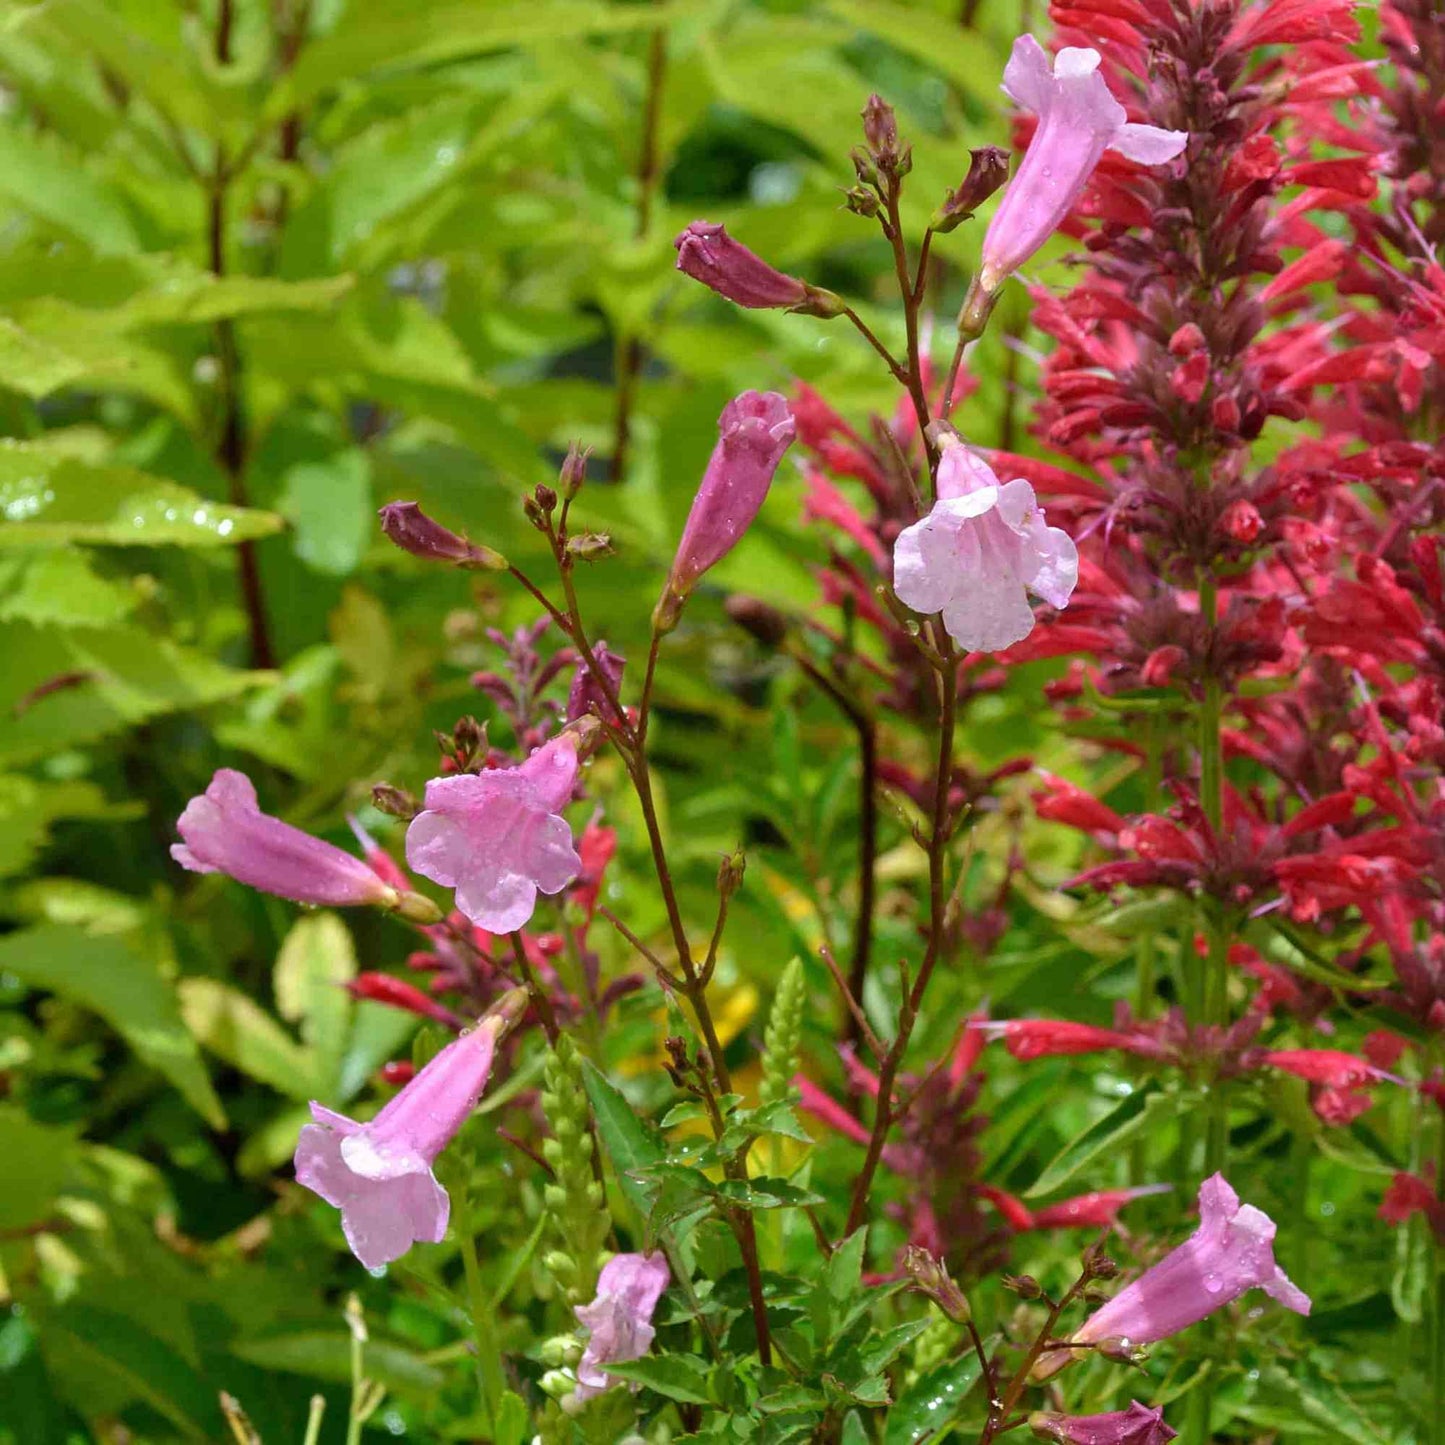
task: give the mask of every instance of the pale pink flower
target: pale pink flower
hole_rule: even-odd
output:
[[[1075,1342],[1095,1344],[1119,1339],[1131,1346],[1153,1343],[1176,1334],[1254,1288],[1263,1288],[1273,1299],[1299,1314],[1308,1315],[1312,1303],[1275,1262],[1272,1246],[1277,1226],[1262,1210],[1240,1203],[1237,1194],[1218,1172],[1202,1183],[1198,1198],[1200,1225],[1191,1237],[1099,1308],[1071,1337]],[[1043,1380],[1071,1361],[1068,1350],[1042,1355],[1032,1376]]]
[[[533,914],[538,892],[555,895],[578,875],[582,863],[573,845],[571,829],[560,813],[570,799],[578,769],[576,738],[564,732],[539,748],[519,766],[433,779],[426,786],[423,811],[410,823],[406,838],[406,858],[412,870],[455,891],[456,906],[476,925],[494,934],[521,929]]]
[[[325,906],[369,905],[396,906],[401,895],[361,859],[259,810],[255,788],[247,776],[231,769],[217,770],[204,794],[191,799],[176,824],[184,842],[172,845],[171,856],[185,868],[198,873],[222,873],[259,890],[304,903]]]
[[[980,269],[960,324],[970,322],[970,306],[976,304],[983,319],[1005,280],[1037,251],[1067,217],[1107,148],[1143,164],[1161,164],[1180,154],[1188,140],[1188,133],[1128,122],[1124,108],[1113,98],[1099,70],[1100,54],[1091,48],[1063,48],[1051,67],[1048,56],[1031,34],[1017,38],[1005,71],[1002,89],[1016,104],[1037,114],[1039,125],[1014,178],[1006,188],[984,238]]]
[[[489,1079],[497,1040],[526,1006],[526,992],[514,989],[477,1027],[441,1050],[370,1122],[363,1124],[311,1102],[314,1124],[302,1128],[295,1153],[296,1180],[341,1211],[343,1231],[354,1256],[369,1269],[399,1259],[415,1242],[441,1242],[449,1219],[449,1195],[433,1174],[432,1164],[469,1116]]]
[[[580,1401],[599,1394],[616,1381],[602,1368],[609,1363],[638,1359],[648,1351],[655,1334],[651,1318],[670,1279],[669,1265],[661,1251],[643,1254],[621,1254],[606,1263],[599,1276],[596,1298],[588,1305],[575,1307],[576,1318],[590,1333],[577,1369],[578,1387],[575,1394]]]
[[[1058,609],[1066,606],[1078,578],[1078,557],[1074,542],[1062,529],[1047,526],[1030,483],[1020,478],[1002,484],[985,461],[954,438],[946,438],[937,476],[937,501],[928,516],[899,533],[894,552],[894,588],[899,599],[918,613],[941,613],[946,630],[960,646],[973,651],[999,651],[1024,638],[1033,630],[1034,616],[1026,596],[1030,591]]]

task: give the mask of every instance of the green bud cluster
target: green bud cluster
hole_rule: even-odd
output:
[[[784,970],[780,978],[765,1034],[761,1068],[760,1101],[764,1106],[788,1099],[791,1094],[793,1077],[797,1069],[806,994],[804,969],[800,959],[794,958]]]
[[[563,1035],[546,1059],[541,1102],[552,1133],[541,1148],[554,1176],[544,1189],[544,1204],[561,1244],[544,1255],[544,1264],[574,1306],[594,1297],[602,1250],[611,1227],[603,1189],[593,1173],[594,1143],[589,1127],[589,1109],[582,1081],[580,1057],[571,1041]]]

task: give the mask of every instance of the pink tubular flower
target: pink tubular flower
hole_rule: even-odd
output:
[[[1035,1437],[1067,1445],[1164,1445],[1178,1434],[1164,1422],[1162,1408],[1149,1408],[1134,1400],[1127,1410],[1087,1416],[1070,1416],[1049,1412],[1035,1412],[1027,1421]]]
[[[990,1039],[1002,1038],[1010,1054],[1023,1061],[1052,1056],[1079,1055],[1115,1049],[1148,1057],[1157,1057],[1164,1052],[1155,1040],[1142,1033],[1129,1033],[1066,1020],[1036,1019],[988,1021],[969,1025]]]
[[[200,873],[223,873],[254,888],[302,903],[326,906],[369,905],[396,906],[401,896],[361,859],[260,811],[253,783],[240,771],[218,769],[204,794],[191,799],[176,824],[184,842],[171,846],[172,857],[188,870]]]
[[[1031,485],[1021,478],[1002,484],[987,463],[955,439],[946,437],[938,472],[938,499],[928,516],[899,533],[894,554],[894,588],[901,602],[919,613],[941,613],[946,630],[959,645],[971,651],[999,651],[1028,636],[1035,624],[1026,594],[1031,591],[1058,609],[1067,605],[1078,577],[1078,556],[1073,540],[1061,529],[1047,526]]]
[[[640,1358],[649,1348],[655,1335],[651,1317],[671,1277],[665,1254],[659,1252],[617,1255],[603,1267],[598,1280],[597,1295],[591,1304],[575,1307],[575,1316],[590,1334],[577,1370],[578,1386],[574,1396],[583,1401],[606,1390],[614,1381],[603,1368],[607,1364]]]
[[[343,1231],[354,1256],[370,1270],[399,1258],[416,1242],[441,1242],[449,1219],[449,1197],[432,1172],[433,1163],[470,1114],[490,1075],[497,1040],[526,1006],[527,994],[519,989],[505,995],[494,1012],[435,1056],[370,1122],[363,1124],[311,1102],[314,1123],[302,1129],[294,1155],[297,1181],[341,1211]]]
[[[1261,1061],[1267,1065],[1295,1075],[1309,1082],[1336,1089],[1349,1089],[1393,1077],[1365,1059],[1344,1051],[1324,1049],[1266,1050]]]
[[[696,220],[675,238],[674,245],[678,253],[677,268],[735,304],[752,309],[801,307],[807,300],[809,289],[805,282],[775,269],[745,246],[728,235],[723,225]]]
[[[576,877],[582,867],[568,825],[560,814],[570,798],[577,774],[576,738],[564,732],[533,752],[527,760],[516,767],[432,779],[425,788],[425,808],[410,824],[406,839],[407,862],[416,872],[456,892],[456,906],[476,925],[493,933],[508,933],[524,927],[534,911],[538,892],[555,895]]]
[[[1187,133],[1127,122],[1125,109],[1113,98],[1099,70],[1100,54],[1089,48],[1064,48],[1051,68],[1046,52],[1030,34],[1016,40],[1004,74],[1003,90],[1015,103],[1036,113],[1040,123],[1014,179],[1005,191],[984,239],[980,269],[975,286],[985,307],[1007,278],[1034,254],[1066,218],[1107,148],[1143,164],[1159,164],[1177,157],[1189,138]]]
[[[729,402],[720,416],[718,439],[689,514],[658,610],[659,626],[674,626],[682,603],[702,575],[729,553],[758,514],[784,452],[795,437],[795,424],[785,398],[779,394],[746,391]]]
[[[1261,1287],[1275,1300],[1301,1315],[1308,1314],[1312,1303],[1275,1262],[1272,1245],[1277,1227],[1268,1216],[1254,1206],[1240,1204],[1237,1194],[1218,1172],[1202,1183],[1198,1198],[1200,1225],[1190,1238],[1103,1305],[1071,1338],[1086,1345],[1117,1339],[1132,1345],[1150,1344],[1178,1333],[1253,1288]],[[1047,1378],[1072,1360],[1067,1350],[1042,1355],[1032,1374],[1035,1379]]]

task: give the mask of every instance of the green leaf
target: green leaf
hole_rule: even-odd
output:
[[[1398,1319],[1410,1324],[1419,1324],[1424,1316],[1425,1303],[1435,1251],[1429,1235],[1427,1220],[1417,1215],[1406,1220],[1395,1230],[1395,1260],[1390,1283],[1390,1298]]]
[[[0,1231],[19,1230],[47,1219],[53,1202],[66,1183],[76,1152],[75,1141],[70,1132],[36,1123],[17,1105],[0,1102],[0,1159],[4,1159],[5,1187],[0,1193]]]
[[[178,989],[183,1020],[201,1045],[228,1063],[287,1096],[302,1100],[322,1094],[314,1058],[297,1044],[273,1018],[245,994],[216,979],[193,977],[181,980]]]
[[[92,373],[93,364],[71,354],[43,337],[33,335],[9,318],[0,317],[0,384],[35,399],[39,399]]]
[[[141,596],[135,587],[98,576],[87,553],[78,549],[64,548],[44,551],[18,550],[0,555],[0,621],[27,621],[38,625],[108,627],[124,621],[136,608]]]
[[[934,11],[878,0],[824,0],[824,9],[864,31],[869,32],[923,62],[931,70],[942,74],[967,93],[988,103],[997,110],[996,91],[1002,75],[1003,63],[978,29],[965,28]]]
[[[180,484],[119,464],[97,465],[64,455],[44,444],[0,439],[0,547],[76,542],[121,546],[180,545],[206,547],[225,546],[278,531],[283,521],[270,513],[212,502]]]
[[[633,1176],[632,1172],[662,1162],[664,1152],[646,1125],[636,1114],[621,1092],[588,1060],[583,1060],[583,1080],[601,1141],[613,1165],[623,1195],[640,1214],[647,1218],[651,1208],[653,1189]]]
[[[315,1075],[326,1097],[335,1096],[339,1083],[339,1072],[350,1034],[354,1004],[345,987],[357,974],[357,962],[351,934],[344,922],[334,913],[323,912],[298,918],[287,935],[276,958],[273,981],[279,1015],[288,1022],[299,1025],[302,1040],[310,1051]]]
[[[17,206],[102,254],[133,251],[140,247],[134,222],[116,191],[87,171],[83,157],[53,134],[25,132],[12,122],[0,127],[0,193]]]
[[[1183,1106],[1181,1096],[1163,1091],[1152,1079],[1135,1090],[1112,1110],[1093,1124],[1060,1151],[1025,1194],[1025,1198],[1036,1198],[1056,1191],[1101,1155],[1114,1155],[1128,1141],[1147,1128],[1156,1128]]]
[[[1263,1372],[1268,1383],[1289,1397],[1300,1417],[1309,1422],[1327,1427],[1330,1439],[1353,1442],[1357,1445],[1386,1445],[1390,1438],[1374,1425],[1349,1398],[1340,1386],[1310,1371],[1270,1366]]]
[[[15,932],[0,939],[0,973],[11,973],[29,987],[55,993],[98,1014],[121,1035],[141,1060],[160,1071],[200,1115],[217,1130],[226,1127],[226,1116],[212,1088],[194,1040],[182,1022],[173,991],[150,960],[138,957],[118,936],[91,936],[72,927],[44,925]]]
[[[343,577],[355,570],[376,528],[369,455],[358,447],[337,453],[323,462],[301,462],[287,469],[277,507],[293,525],[296,556],[319,572]]]
[[[0,655],[6,662],[0,673],[0,762],[51,756],[65,748],[97,739],[164,713],[200,708],[234,697],[269,676],[258,672],[240,672],[134,626],[110,628],[36,628],[27,623],[0,623]]]
[[[979,1379],[980,1367],[976,1355],[971,1351],[927,1372],[902,1394],[888,1413],[883,1445],[919,1445],[939,1434],[957,1414],[962,1402]]]
[[[304,1331],[238,1341],[231,1346],[232,1355],[267,1370],[304,1375],[337,1383],[348,1383],[351,1379],[351,1339],[345,1331]],[[373,1338],[364,1349],[364,1373],[396,1393],[419,1397],[432,1397],[446,1383],[443,1373],[406,1348]]]
[[[625,1362],[608,1362],[608,1374],[640,1384],[665,1397],[687,1403],[708,1404],[713,1398],[709,1391],[709,1371],[702,1361],[690,1356],[674,1355],[651,1355]]]
[[[90,782],[44,783],[25,775],[0,773],[0,878],[21,873],[47,841],[51,823],[60,818],[104,817],[107,811],[104,797],[96,786]],[[31,900],[21,898],[12,892],[4,901],[7,914],[14,905],[15,916],[25,916],[23,909]]]

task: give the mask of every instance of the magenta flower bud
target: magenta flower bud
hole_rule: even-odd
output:
[[[1028,1424],[1035,1436],[1062,1445],[1164,1445],[1177,1436],[1177,1432],[1165,1424],[1161,1408],[1148,1408],[1135,1400],[1127,1410],[1086,1416],[1070,1416],[1049,1412],[1037,1412],[1029,1417]]]
[[[587,1344],[577,1368],[578,1387],[574,1395],[579,1401],[594,1397],[616,1382],[603,1368],[607,1363],[638,1359],[648,1351],[655,1334],[651,1318],[671,1276],[665,1255],[661,1251],[645,1254],[619,1254],[602,1268],[594,1302],[574,1308],[577,1320],[590,1332]]]
[[[702,575],[730,552],[759,512],[783,454],[795,437],[795,425],[785,398],[779,394],[748,391],[728,402],[719,420],[719,436],[688,517],[655,620],[662,631],[675,624],[683,602]]]
[[[615,711],[608,701],[606,689],[594,678],[585,658],[579,658],[569,690],[565,718],[567,723],[572,723],[592,714],[612,722],[617,722]],[[611,650],[603,640],[592,645],[592,655],[598,669],[614,696],[618,694],[626,660]]]
[[[1124,108],[1113,98],[1099,70],[1100,53],[1088,48],[1063,48],[1051,68],[1047,54],[1031,34],[1017,39],[1004,73],[1003,90],[1015,103],[1038,114],[1039,126],[1013,181],[1008,186],[986,233],[975,289],[989,297],[1042,246],[1068,215],[1107,148],[1143,164],[1160,164],[1177,156],[1187,143],[1188,133],[1128,122]]]
[[[894,591],[903,604],[922,614],[941,613],[947,633],[962,647],[974,651],[999,651],[1028,636],[1035,623],[1026,595],[1031,592],[1058,609],[1068,604],[1079,573],[1075,542],[1061,529],[1047,526],[1031,485],[1021,478],[1001,484],[987,463],[955,438],[945,434],[937,478],[937,501],[927,517],[900,532],[894,550]]]
[[[449,1219],[449,1196],[433,1174],[433,1163],[470,1115],[489,1078],[497,1042],[526,1007],[524,990],[513,990],[486,1019],[440,1052],[370,1122],[363,1124],[311,1102],[314,1124],[302,1128],[294,1156],[297,1181],[341,1211],[343,1231],[354,1256],[371,1270],[399,1258],[416,1242],[441,1242]]]
[[[456,906],[476,925],[492,933],[508,933],[524,927],[534,911],[538,892],[555,895],[574,879],[582,869],[568,823],[559,815],[571,797],[577,774],[577,737],[568,731],[542,745],[521,765],[433,779],[425,786],[425,809],[412,821],[405,838],[408,866],[426,878],[455,890]]]
[[[450,562],[460,566],[490,570],[504,570],[507,565],[505,558],[492,549],[475,545],[446,528],[425,514],[416,502],[398,502],[388,503],[379,510],[383,533],[402,550],[427,560]]]
[[[190,800],[176,825],[184,842],[171,846],[172,857],[191,872],[222,873],[261,891],[308,904],[328,906],[373,905],[396,907],[399,893],[361,859],[260,811],[252,781],[239,771],[218,769],[205,793]]]
[[[1102,1306],[1071,1338],[1082,1345],[1116,1341],[1130,1347],[1152,1343],[1177,1334],[1253,1288],[1262,1288],[1279,1303],[1301,1315],[1309,1314],[1312,1301],[1290,1281],[1274,1259],[1272,1244],[1277,1227],[1260,1209],[1245,1204],[1218,1172],[1202,1183],[1198,1198],[1200,1225],[1191,1237]],[[1035,1380],[1045,1379],[1071,1361],[1069,1351],[1058,1351],[1042,1356],[1032,1372]]]
[[[808,288],[804,282],[775,269],[748,248],[728,235],[723,225],[696,220],[675,238],[674,245],[678,253],[677,268],[705,285],[718,294],[745,308],[792,308],[802,305],[807,299]]]

